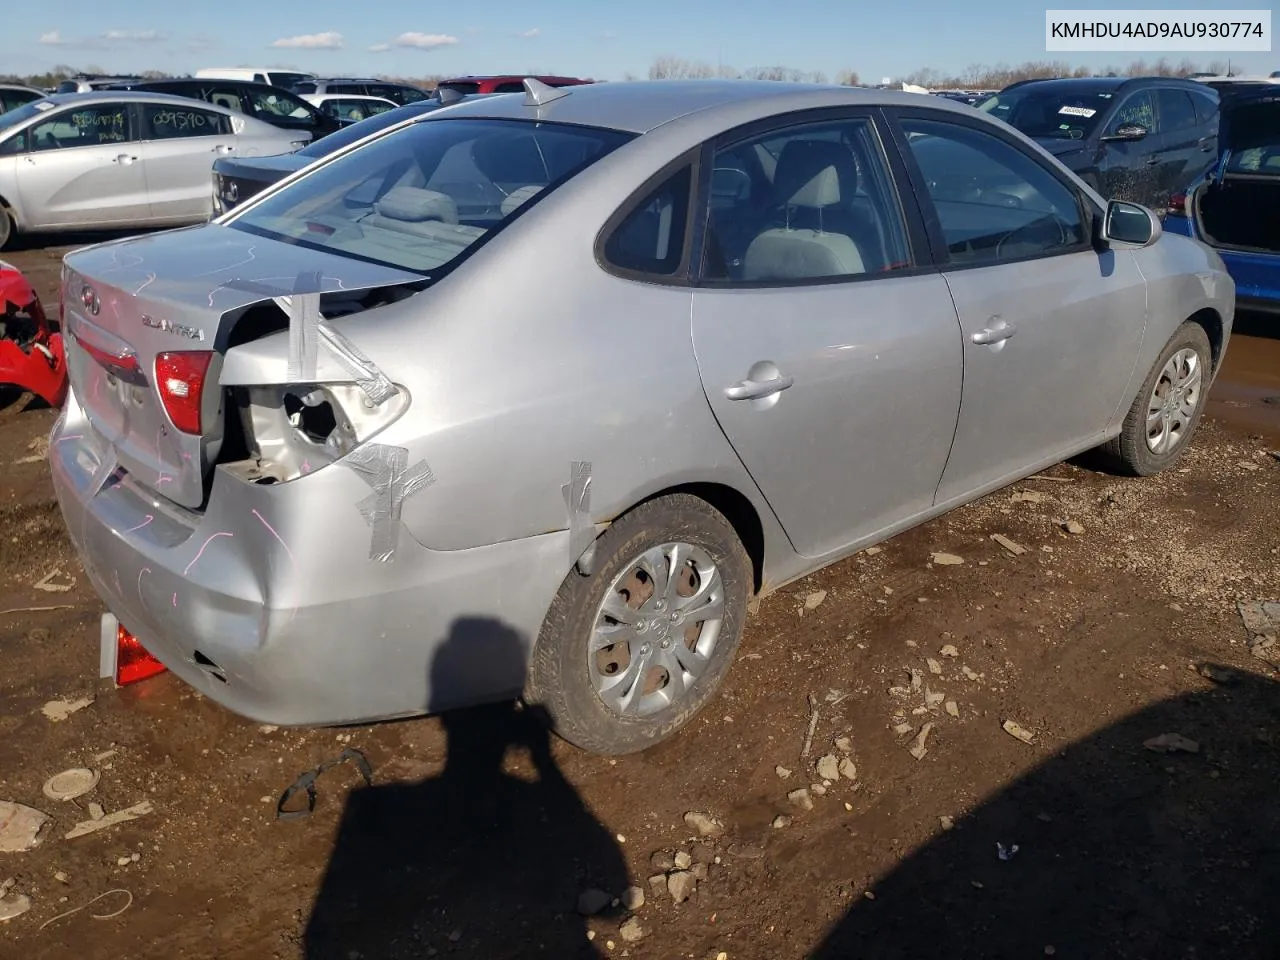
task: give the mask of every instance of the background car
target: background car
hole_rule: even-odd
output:
[[[1280,85],[1247,86],[1222,96],[1220,152],[1215,169],[1168,201],[1165,229],[1201,240],[1216,248],[1237,285],[1237,300],[1240,307],[1280,315]]]
[[[275,68],[242,68],[200,68],[196,72],[194,77],[204,79],[226,79],[250,81],[288,89],[295,83],[314,78],[316,74]]]
[[[588,84],[593,81],[578,78],[543,75],[518,75],[457,76],[437,83],[437,90],[449,90],[466,95],[519,92],[523,91],[523,80],[529,76],[541,83],[554,88]]]
[[[62,277],[72,389],[49,443],[50,470],[69,534],[92,584],[123,628],[200,693],[263,724],[347,724],[522,696],[567,739],[602,754],[644,750],[686,725],[717,692],[734,657],[752,598],[1074,454],[1101,445],[1117,470],[1146,476],[1171,467],[1188,448],[1232,327],[1234,285],[1209,247],[1164,233],[1150,210],[1101,198],[1025,137],[960,103],[899,93],[750,81],[601,84],[557,90],[527,80],[528,94],[464,102],[386,130],[311,165],[288,183],[206,226],[69,253]],[[926,175],[915,157],[979,153],[1016,206],[995,195],[963,196],[968,177],[944,163]]]
[[[1106,197],[1131,200],[1162,211],[1170,193],[1204,173],[1213,163],[1217,149],[1218,102],[1215,90],[1195,81],[1156,77],[1152,78],[1100,78],[1035,80],[1016,83],[978,105],[978,109],[1007,122],[1039,143]]]
[[[292,85],[291,90],[300,95],[325,95],[329,94],[380,97],[401,105],[417,102],[428,98],[430,93],[420,88],[411,85],[369,78],[317,78],[300,81]]]
[[[474,98],[445,92],[439,95],[382,113],[351,125],[297,151],[276,156],[250,158],[229,156],[216,158],[213,167],[215,207],[218,213],[229,211],[271,185],[316,160],[352,144],[365,137],[416,116],[432,112],[452,103]]]
[[[345,125],[288,90],[252,81],[191,78],[141,81],[113,84],[108,89],[130,90],[162,93],[204,101],[231,110],[238,111],[258,120],[289,131],[305,132],[311,141],[326,136]]]
[[[90,92],[117,84],[140,81],[142,78],[125,75],[101,75],[83,74],[60,81],[55,88],[56,93]]]
[[[399,108],[397,103],[384,98],[364,96],[335,94],[303,94],[302,98],[340,123],[354,123],[385,112]]]
[[[209,172],[215,157],[224,154],[274,154],[306,145],[307,134],[285,131],[224,108],[172,96],[116,91],[101,91],[90,94],[53,95],[0,115],[0,248],[19,232],[49,232],[91,228],[147,227],[186,224],[208,219],[213,207]]]
[[[47,96],[44,92],[35,88],[18,84],[0,83],[0,115],[32,101],[42,99]]]

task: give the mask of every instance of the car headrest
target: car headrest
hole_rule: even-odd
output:
[[[376,202],[375,209],[377,213],[390,219],[412,222],[436,220],[452,224],[459,223],[456,202],[446,194],[416,187],[398,186],[390,190]]]
[[[852,154],[846,145],[833,141],[819,140],[792,140],[784,147],[777,164],[774,180],[774,192],[778,203],[783,205],[816,208],[831,206],[852,198],[857,187],[857,173]]]

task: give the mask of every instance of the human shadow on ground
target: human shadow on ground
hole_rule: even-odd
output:
[[[627,887],[628,868],[611,834],[595,818],[552,759],[549,729],[532,711],[512,703],[447,712],[441,716],[447,735],[447,759],[442,772],[417,784],[376,785],[354,791],[347,802],[331,859],[304,933],[307,960],[389,960],[437,956],[490,958],[539,957],[601,957],[587,937],[586,920],[577,913],[578,894],[589,887],[619,893]],[[478,657],[503,676],[523,676],[525,647],[516,632],[491,619],[458,620],[431,668],[433,687],[476,667]],[[510,750],[526,750],[537,777],[528,781],[502,769]]]
[[[1177,697],[1138,712],[1065,749],[963,817],[871,888],[875,899],[860,898],[812,955],[816,960],[921,960],[932,957],[997,959],[1042,957],[1170,960],[1174,958],[1279,958],[1280,942],[1280,684],[1258,675],[1207,667],[1220,680],[1210,689]],[[1143,747],[1146,742],[1173,732],[1199,743],[1199,752],[1158,753]],[[997,843],[1012,857],[1002,860]]]

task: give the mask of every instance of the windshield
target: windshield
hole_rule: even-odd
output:
[[[13,127],[54,107],[54,103],[46,99],[32,101],[0,115],[0,132]]]
[[[1092,88],[1071,90],[1055,86],[1028,85],[994,95],[978,105],[978,109],[990,113],[1030,137],[1057,139],[1082,139],[1090,135],[1105,114],[1114,99],[1114,91]]]
[[[461,119],[418,122],[377,139],[279,190],[228,221],[228,226],[272,239],[425,274],[458,261],[483,238],[501,228],[523,204],[545,193],[630,139],[632,135],[616,131],[528,121]]]
[[[270,81],[272,85],[288,89],[292,88],[295,84],[305,81],[314,79],[314,75],[305,73],[280,71],[270,71]]]

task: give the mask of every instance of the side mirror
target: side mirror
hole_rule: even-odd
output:
[[[1105,241],[1144,247],[1154,244],[1162,234],[1162,225],[1156,214],[1142,205],[1124,201],[1113,200],[1108,203],[1103,224],[1102,237]]]
[[[1142,124],[1133,123],[1129,124],[1123,124],[1116,128],[1113,133],[1100,138],[1104,141],[1121,141],[1130,142],[1142,140],[1150,133],[1149,129]]]

